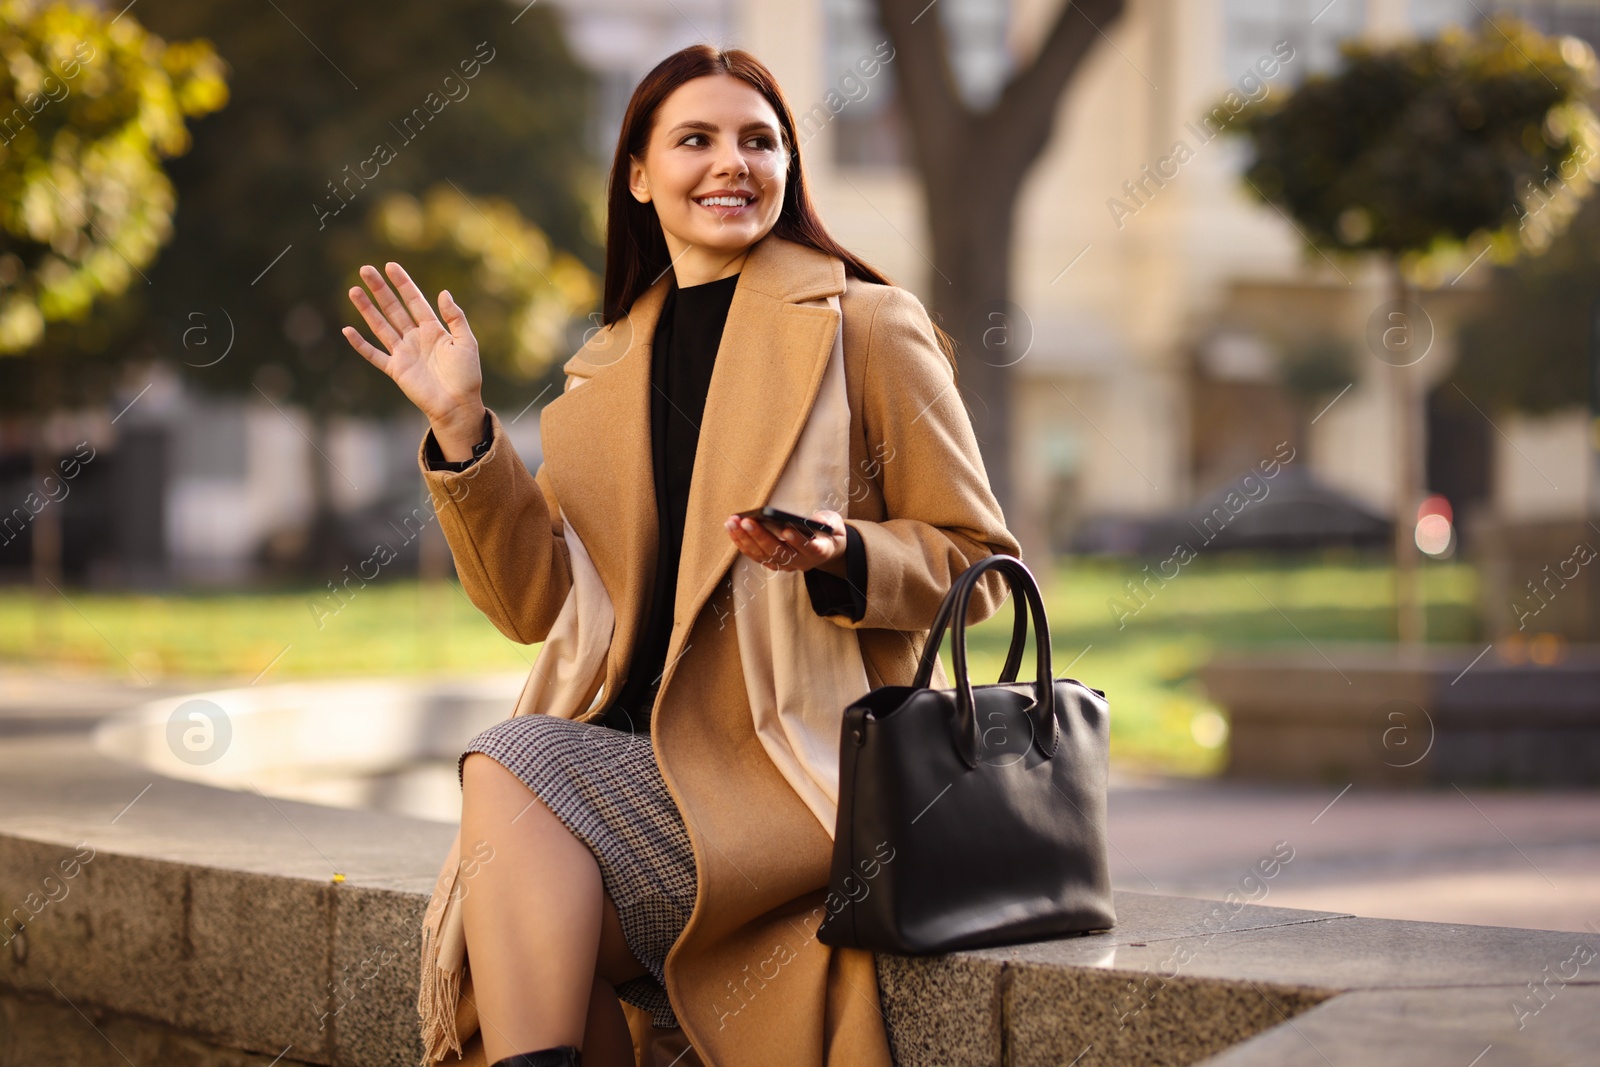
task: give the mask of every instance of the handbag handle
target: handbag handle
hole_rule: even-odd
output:
[[[930,635],[922,651],[913,685],[925,688],[930,683],[940,644],[940,639],[955,605],[955,594],[961,583],[974,580],[970,567],[958,576],[940,606],[930,627]],[[1002,684],[1015,681],[1020,668],[1028,631],[1028,606],[1024,597],[1012,596],[1015,612],[1011,644],[999,680]]]
[[[1033,616],[1036,645],[1035,701],[1031,709],[1035,743],[1047,758],[1054,754],[1058,739],[1049,633],[1040,590],[1030,570],[1016,557],[996,552],[976,562],[961,573],[945,598],[930,629],[912,687],[927,688],[945,629],[951,625],[957,701],[956,744],[958,753],[969,769],[976,767],[982,745],[966,655],[966,619],[972,593],[987,570],[1000,569],[1018,600],[1012,647],[1002,684],[1013,681],[1026,634],[1022,598]]]
[[[961,587],[953,613],[953,656],[957,682],[958,710],[964,698],[966,716],[970,718],[971,727],[962,731],[971,741],[969,768],[976,765],[980,748],[980,731],[967,663],[966,620],[970,600],[984,571],[996,567],[1006,576],[1014,594],[1019,594],[1018,614],[1021,615],[1021,597],[1025,596],[1034,620],[1036,655],[1035,702],[1031,708],[1035,743],[1046,758],[1053,756],[1058,740],[1058,721],[1055,711],[1055,693],[1050,635],[1040,588],[1030,569],[1018,558],[1001,554],[987,558],[995,562],[980,561],[979,573]],[[1003,684],[1015,680],[1015,673],[1001,680]],[[1021,645],[1013,641],[1020,655]]]
[[[1020,668],[1028,631],[1028,607],[1023,598],[1012,597],[1014,605],[1014,623],[1012,641],[999,678],[1000,683],[1010,683],[1015,681]]]

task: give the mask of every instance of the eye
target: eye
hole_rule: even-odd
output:
[[[776,142],[770,135],[764,134],[752,136],[747,143],[759,150],[766,151],[776,150]],[[679,145],[689,145],[697,139],[704,142],[708,135],[702,132],[696,132],[685,136],[680,140]]]

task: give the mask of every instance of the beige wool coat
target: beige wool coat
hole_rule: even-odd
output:
[[[922,304],[906,289],[848,279],[838,258],[770,233],[751,247],[736,284],[708,390],[693,471],[665,672],[652,720],[654,753],[690,835],[700,883],[692,917],[664,964],[666,987],[683,1029],[658,1032],[644,1012],[624,1003],[643,1067],[664,1067],[693,1043],[677,1067],[892,1067],[871,952],[827,947],[813,936],[823,916],[832,845],[829,835],[772,763],[754,731],[736,639],[731,567],[738,551],[722,524],[729,514],[764,505],[801,433],[832,351],[839,316],[822,301],[840,297],[851,436],[849,501],[831,503],[861,535],[867,561],[866,612],[860,622],[829,615],[829,621],[857,632],[870,686],[910,684],[932,619],[958,573],[987,554],[1021,554],[990,487],[966,410]],[[598,330],[564,366],[568,390],[545,406],[540,422],[544,462],[530,475],[492,411],[493,447],[466,473],[430,471],[420,446],[417,457],[467,595],[507,637],[528,645],[546,638],[572,582],[562,522],[573,523],[616,609],[603,693],[617,692],[646,620],[658,540],[650,435],[651,347],[669,278],[662,276],[617,323]],[[1010,589],[994,571],[975,590],[968,622],[980,622],[1000,609]],[[941,665],[931,685],[950,685]]]

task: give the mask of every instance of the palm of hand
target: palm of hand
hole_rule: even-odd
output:
[[[461,344],[435,320],[409,327],[391,350],[388,372],[393,381],[408,395],[437,395],[441,399],[472,394],[481,386],[481,374],[478,369],[478,352],[475,344]]]

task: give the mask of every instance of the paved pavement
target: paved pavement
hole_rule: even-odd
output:
[[[1313,787],[1301,788],[1113,776],[1109,822],[1113,881],[1121,889],[1221,898],[1231,891],[1252,902],[1378,917],[1600,933],[1600,792],[1548,792],[1445,789],[1409,792]],[[21,769],[7,766],[29,746],[4,744],[5,739],[43,739],[84,733],[98,720],[153,698],[222,687],[227,681],[165,679],[153,686],[10,664],[0,666],[0,778]],[[1272,879],[1251,878],[1252,868],[1269,857]]]
[[[1402,792],[1366,788],[1290,788],[1223,782],[1182,782],[1117,778],[1112,787],[1108,830],[1114,883],[1120,888],[1214,897],[1233,891],[1250,900],[1286,907],[1350,912],[1361,916],[1600,933],[1600,792],[1459,790],[1455,788]],[[1251,869],[1282,842],[1294,857],[1269,880],[1249,879]]]

